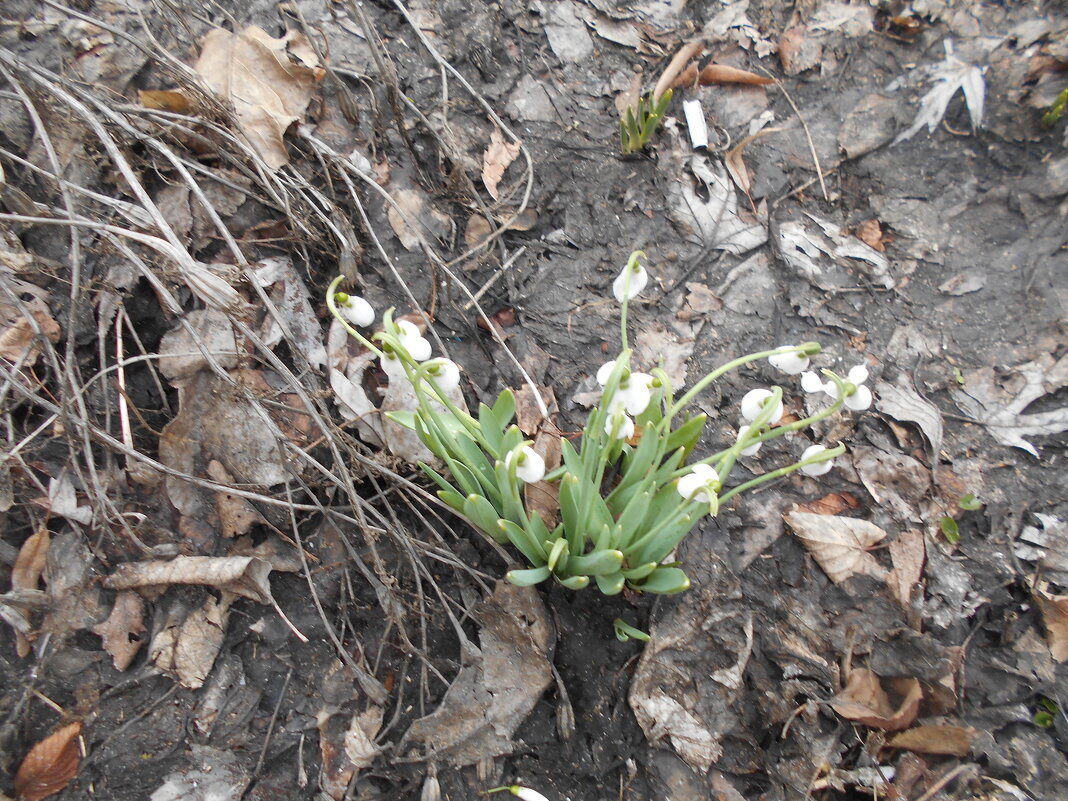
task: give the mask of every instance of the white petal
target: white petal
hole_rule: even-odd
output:
[[[758,452],[762,444],[759,441],[739,451],[740,455],[745,456],[753,456]],[[738,437],[738,442],[742,439],[751,427],[748,425],[744,425],[739,428]]]
[[[801,378],[801,385],[803,390],[809,393],[822,392],[824,389],[824,384],[819,375],[813,371],[807,371],[802,373]]]
[[[768,357],[768,362],[774,367],[790,375],[796,375],[801,373],[806,370],[809,365],[810,361],[809,357],[795,351],[786,353],[776,354]]]
[[[525,446],[520,453],[519,462],[516,467],[516,475],[519,480],[528,483],[534,483],[541,480],[545,473],[545,466],[543,458],[529,446]],[[506,466],[510,466],[514,451],[508,453],[505,460]]]
[[[755,420],[760,413],[766,400],[772,396],[772,391],[765,389],[753,389],[743,397],[741,403],[741,414],[746,421],[751,422]],[[768,423],[773,425],[782,418],[784,410],[783,404],[780,400]]]
[[[363,298],[359,296],[349,295],[345,303],[339,306],[339,310],[344,318],[355,326],[362,327],[369,326],[374,323],[376,315],[372,306]]]
[[[649,387],[652,377],[644,376],[649,382],[633,380],[645,374],[632,374],[628,387],[622,392],[626,409],[628,413],[635,416],[644,412],[649,405],[651,398],[651,391]]]
[[[648,274],[644,267],[637,264],[635,269],[630,270],[629,282],[627,276],[629,267],[625,267],[613,283],[613,294],[617,301],[621,303],[625,300],[632,299],[642,291],[648,282]],[[624,288],[626,284],[626,295],[624,298]]]
[[[694,471],[678,479],[677,489],[681,497],[688,500],[694,500],[701,503],[705,503],[709,502],[709,498],[706,481]]]
[[[613,431],[618,424],[618,430],[615,438],[620,439],[628,440],[634,435],[635,427],[633,420],[624,414],[616,413],[606,419],[605,431],[606,435],[612,436]]]
[[[614,359],[602,365],[598,370],[596,374],[596,379],[599,385],[604,386],[606,385],[612,372],[615,368],[616,362]]]
[[[800,468],[800,472],[813,477],[823,475],[829,471],[833,465],[833,459],[822,462],[808,465],[806,465]],[[808,447],[802,454],[800,461],[804,461],[826,450],[825,446],[816,444]]]
[[[387,355],[380,359],[380,364],[381,368],[386,374],[390,381],[393,382],[400,380],[406,380],[407,377],[401,359],[395,355],[391,356]]]
[[[406,338],[414,338],[422,336],[417,326],[409,320],[399,320],[395,322],[399,331],[399,338],[402,340]]]
[[[509,789],[511,793],[521,799],[521,801],[549,801],[546,797],[538,792],[530,788],[518,786],[515,786]]]
[[[458,386],[460,378],[459,369],[455,362],[445,358],[437,358],[427,363],[432,365],[429,373],[433,378],[439,389],[443,392],[450,392]]]
[[[864,411],[872,406],[873,396],[871,391],[867,386],[861,385],[854,394],[846,397],[843,404],[848,408],[854,411]]]
[[[701,477],[702,481],[708,482],[714,480],[718,481],[718,472],[710,464],[700,463],[693,466],[692,473]]]
[[[847,378],[848,381],[858,386],[862,384],[868,379],[869,375],[868,369],[865,365],[861,364],[853,367],[848,371]]]

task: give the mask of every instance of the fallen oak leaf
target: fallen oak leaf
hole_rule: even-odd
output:
[[[830,701],[830,706],[842,717],[869,727],[892,731],[901,731],[908,728],[916,719],[922,695],[922,689],[918,680],[914,678],[904,679],[905,689],[903,701],[895,709],[875,672],[865,668],[855,668],[850,675],[846,688]]]
[[[839,584],[854,575],[868,575],[885,580],[888,572],[867,552],[868,548],[885,538],[887,532],[870,522],[854,518],[822,515],[799,512],[790,512],[783,517],[834,584]]]
[[[701,70],[698,79],[699,85],[704,86],[712,84],[728,84],[767,85],[775,83],[773,78],[762,76],[749,71],[722,64],[710,63]]]
[[[955,756],[963,758],[970,754],[972,742],[976,734],[975,728],[948,725],[923,725],[902,732],[894,736],[886,745],[890,747],[918,753]]]
[[[62,791],[77,773],[80,758],[77,739],[82,730],[82,722],[76,721],[61,728],[33,746],[20,765],[14,783],[16,795],[19,801],[38,801]]]

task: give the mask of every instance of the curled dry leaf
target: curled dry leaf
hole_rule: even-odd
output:
[[[925,725],[913,728],[898,734],[888,741],[887,746],[919,753],[955,756],[963,758],[970,754],[972,742],[976,734],[976,729],[950,725]]]
[[[0,333],[0,357],[12,362],[23,360],[23,366],[28,367],[34,365],[41,351],[35,327],[51,342],[57,342],[61,333],[59,325],[46,309],[35,308],[31,310],[37,326],[22,316]]]
[[[853,495],[846,493],[832,493],[823,497],[807,503],[796,505],[794,511],[799,512],[830,516],[837,515],[845,511],[858,508],[859,502]]]
[[[749,71],[722,64],[710,63],[701,70],[698,79],[700,85],[704,86],[712,84],[723,84],[728,83],[754,85],[768,85],[774,83],[774,78],[758,75]]]
[[[855,233],[856,237],[869,246],[879,252],[885,252],[886,246],[883,232],[879,220],[873,218],[862,222],[857,228]]]
[[[158,632],[152,641],[149,650],[149,659],[161,670],[176,677],[182,686],[191,689],[197,689],[201,687],[211,671],[224,639],[232,597],[225,596],[221,601],[209,596],[200,608],[191,611],[182,619],[172,620]]]
[[[231,538],[247,534],[253,525],[265,524],[265,519],[245,498],[226,492],[216,492],[216,511],[218,515],[223,538]],[[229,485],[234,483],[233,478],[218,461],[212,460],[208,466],[207,471],[210,478],[220,484]]]
[[[901,731],[908,728],[916,719],[922,695],[922,690],[919,681],[913,677],[901,681],[903,699],[895,710],[876,673],[864,668],[855,668],[850,676],[846,688],[831,700],[830,705],[838,714],[847,719],[870,727],[891,731]]]
[[[1053,658],[1060,662],[1068,661],[1068,596],[1054,596],[1036,589],[1034,597],[1041,611],[1046,631],[1048,645]]]
[[[212,30],[203,38],[201,54],[194,68],[208,87],[221,99],[232,104],[239,128],[249,143],[271,169],[277,169],[289,162],[283,138],[288,127],[303,116],[317,84],[323,73],[302,34],[290,31],[281,39],[274,38],[258,27],[250,26],[237,34],[221,29]]]
[[[189,100],[183,92],[174,90],[138,90],[138,98],[144,108],[167,111],[180,114],[186,114],[192,109]]]
[[[80,757],[77,740],[82,730],[82,723],[76,721],[63,727],[35,745],[22,761],[15,778],[15,791],[19,801],[38,801],[61,791],[77,773]]]
[[[107,620],[93,627],[92,631],[102,638],[104,648],[112,657],[116,670],[125,671],[134,659],[142,644],[142,639],[139,635],[146,631],[143,621],[144,603],[139,595],[131,591],[122,591],[117,594],[113,608]]]
[[[452,224],[450,218],[434,207],[421,190],[410,188],[393,192],[394,203],[390,204],[387,213],[388,221],[403,247],[411,252],[419,249],[422,236],[413,226],[419,226],[437,237],[447,236]]]
[[[268,578],[271,568],[270,563],[258,558],[241,556],[229,557],[180,556],[169,561],[157,560],[126,563],[118,566],[114,572],[104,580],[105,587],[118,590],[132,589],[153,592],[175,584],[203,585],[233,593],[265,605],[274,605]]]
[[[923,532],[913,529],[901,533],[889,546],[893,569],[887,579],[888,584],[892,592],[901,605],[906,608],[910,606],[913,590],[919,582],[922,574],[925,557],[925,542]]]
[[[490,195],[494,200],[498,199],[498,185],[508,167],[520,153],[521,142],[506,142],[500,130],[495,128],[491,135],[491,142],[483,155],[482,179],[485,186]]]
[[[699,56],[704,50],[704,42],[699,40],[684,44],[673,57],[656,83],[652,96],[652,100],[654,104],[659,101],[668,88],[672,86],[677,78],[691,61]]]
[[[853,518],[796,512],[790,512],[783,517],[833,582],[840,583],[854,575],[868,575],[884,580],[888,572],[867,552],[868,548],[884,539],[887,532],[870,522]]]

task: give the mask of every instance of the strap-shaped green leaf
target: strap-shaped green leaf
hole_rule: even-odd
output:
[[[699,439],[707,421],[707,415],[699,414],[687,420],[667,436],[665,446],[665,452],[672,452],[681,447],[685,449],[685,455],[689,455]]]
[[[692,529],[696,523],[695,514],[691,512],[650,532],[646,537],[633,543],[626,553],[628,560],[635,564],[643,564],[647,562],[658,562],[665,558]]]
[[[622,573],[629,581],[635,581],[643,579],[650,575],[659,565],[655,562],[651,562],[643,564],[631,569],[623,570]]]
[[[589,584],[589,577],[584,575],[578,575],[565,578],[558,578],[559,583],[568,589],[577,590],[585,589]]]
[[[497,459],[501,457],[501,446],[503,438],[503,429],[491,408],[480,402],[478,409],[478,417],[483,436],[489,446],[489,453],[492,458]]]
[[[583,555],[570,555],[568,561],[568,572],[575,574],[599,576],[604,575],[611,575],[619,572],[623,561],[623,553],[617,550],[608,549],[593,552]]]
[[[437,491],[438,498],[459,514],[465,514],[464,509],[465,499],[463,495],[451,489],[447,490],[442,490]]]
[[[531,564],[540,566],[546,563],[547,555],[542,544],[531,537],[530,533],[513,521],[501,518],[498,525],[515,547],[519,549]]]
[[[494,404],[492,410],[501,430],[506,429],[510,424],[515,413],[516,407],[516,403],[515,396],[511,389],[506,388],[500,394]]]
[[[674,567],[659,567],[642,582],[630,585],[640,591],[656,594],[672,594],[685,591],[690,588],[690,580],[682,569]]]
[[[543,566],[538,568],[510,570],[505,575],[506,580],[517,586],[531,586],[539,583],[547,579],[551,573],[547,566]]]
[[[578,490],[579,478],[569,471],[562,477],[559,487],[559,502],[562,524],[572,552],[581,552],[585,545],[585,533],[581,527],[581,518],[579,506]]]
[[[416,412],[407,410],[396,410],[385,413],[386,418],[410,430],[416,431],[415,421]]]
[[[499,514],[492,504],[485,497],[475,494],[469,494],[464,501],[463,512],[468,519],[481,530],[496,539],[500,537],[501,532],[498,526]]]
[[[641,534],[639,527],[645,519],[653,494],[647,491],[635,495],[624,510],[617,521],[612,534],[612,542],[618,548],[626,550],[632,540]]]
[[[622,590],[626,581],[624,576],[621,572],[605,576],[595,576],[596,583],[601,592],[606,595],[614,595],[619,594]]]

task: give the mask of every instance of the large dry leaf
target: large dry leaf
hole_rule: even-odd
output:
[[[259,558],[242,556],[228,557],[180,556],[170,560],[155,560],[140,562],[129,562],[118,566],[113,573],[104,580],[104,587],[117,590],[136,589],[152,593],[175,584],[190,585],[204,585],[235,594],[266,605],[274,605],[268,578],[271,568],[270,563]]]
[[[491,135],[491,143],[487,148],[483,156],[482,179],[487,190],[494,200],[498,199],[498,185],[508,167],[515,159],[519,155],[521,146],[519,142],[507,142],[499,130],[495,128]]]
[[[80,757],[77,740],[82,730],[82,722],[74,722],[63,727],[35,745],[22,761],[15,778],[15,791],[19,801],[38,801],[62,791],[77,773]]]
[[[0,333],[0,357],[10,362],[17,362],[22,359],[23,366],[29,367],[35,364],[40,351],[38,336],[29,320],[20,317]],[[45,309],[31,309],[36,322],[36,326],[47,339],[54,343],[58,341],[61,332],[58,324]]]
[[[513,735],[536,705],[553,678],[549,658],[551,637],[545,609],[536,591],[530,587],[519,588],[501,580],[493,593],[476,608],[481,651],[469,643],[465,646],[464,664],[437,710],[413,723],[402,739],[400,750],[415,748],[423,754],[423,746],[445,763],[456,765],[471,765],[489,757],[511,753]]]
[[[1068,596],[1055,596],[1036,590],[1034,596],[1040,608],[1045,626],[1048,646],[1054,659],[1061,662],[1068,661]]]
[[[1013,549],[1017,558],[1038,563],[1037,567],[1044,578],[1068,587],[1068,525],[1063,519],[1036,511],[1034,515],[1040,526],[1025,526],[1020,532]]]
[[[189,689],[199,689],[211,671],[224,639],[232,597],[225,596],[221,601],[209,596],[202,606],[189,612],[183,619],[172,620],[155,635],[149,647],[149,660],[161,670],[176,677],[181,685]]]
[[[246,535],[253,525],[265,524],[265,520],[246,498],[226,492],[216,492],[216,510],[220,523],[221,534],[225,539]],[[209,477],[218,484],[231,485],[235,482],[233,478],[218,461],[212,460],[209,464],[207,470]]]
[[[321,714],[317,717],[320,734],[320,744],[323,760],[319,783],[320,788],[329,798],[340,801],[345,797],[347,789],[356,771],[369,768],[381,750],[373,741],[383,721],[383,712],[381,707],[373,705],[366,710],[353,714]]]
[[[134,659],[142,644],[141,634],[145,631],[143,619],[144,603],[142,599],[136,592],[124,591],[117,594],[113,608],[107,620],[93,627],[92,631],[102,638],[104,648],[112,657],[116,670],[125,671]]]
[[[900,375],[894,384],[883,381],[877,382],[875,389],[875,405],[878,410],[898,420],[916,423],[930,444],[932,465],[937,465],[942,444],[944,428],[940,409],[919,395],[906,376]]]
[[[916,459],[901,453],[890,453],[871,447],[857,446],[851,449],[852,462],[863,484],[877,504],[900,521],[921,519],[915,504],[929,493],[931,486],[931,471]]]
[[[783,221],[779,226],[777,248],[784,261],[800,276],[821,288],[830,288],[821,286],[833,265],[848,268],[852,267],[862,271],[874,282],[887,289],[894,288],[895,282],[890,272],[890,262],[884,254],[855,238],[841,233],[841,226],[807,213],[808,222],[800,219]]]
[[[963,62],[954,56],[952,42],[949,38],[944,41],[945,59],[925,70],[935,83],[921,100],[920,108],[912,124],[895,138],[893,144],[897,144],[910,138],[925,125],[931,133],[937,127],[945,115],[949,102],[958,90],[962,91],[969,113],[973,132],[981,128],[985,102],[985,82],[982,68]]]
[[[767,227],[760,220],[739,210],[736,194],[724,166],[720,162],[709,163],[708,157],[700,154],[691,157],[687,166],[690,174],[680,174],[676,182],[672,183],[673,200],[672,217],[681,227],[698,236],[705,248],[722,250],[737,255],[748,253],[766,242],[768,237]],[[703,185],[701,191],[696,188],[694,178]]]
[[[250,26],[237,34],[221,29],[212,30],[203,38],[201,54],[194,68],[205,83],[217,96],[233,105],[238,125],[249,143],[271,169],[277,169],[289,162],[283,138],[288,126],[302,118],[323,71],[310,53],[303,35],[292,31],[280,39],[275,39],[258,27]],[[298,55],[300,62],[294,61],[290,55]]]
[[[436,237],[441,238],[447,235],[452,224],[449,217],[435,208],[423,192],[413,188],[397,190],[393,195],[394,203],[390,204],[387,213],[388,220],[403,247],[411,252],[419,249],[422,236],[414,226],[418,226]]]
[[[37,590],[41,576],[45,568],[51,539],[50,533],[47,528],[43,527],[25,541],[20,549],[12,570],[11,585],[13,590]],[[30,651],[30,642],[23,631],[16,628],[16,650],[20,658],[26,657]]]
[[[1045,355],[1040,358],[1014,368],[1015,374],[1000,382],[991,367],[966,373],[966,383],[963,389],[951,389],[951,395],[958,407],[985,427],[992,437],[1003,444],[1022,449],[1038,458],[1038,450],[1023,437],[1061,433],[1068,430],[1068,406],[1028,415],[1023,412],[1031,403],[1065,385],[1066,371],[1063,367],[1066,357],[1055,364],[1051,356]]]
[[[283,340],[283,324],[291,337],[291,342],[305,357],[313,367],[320,367],[326,363],[326,350],[322,342],[321,325],[313,307],[311,295],[303,279],[287,255],[264,259],[253,269],[257,282],[262,286],[273,286],[270,296],[277,313],[268,315],[263,324],[261,336],[267,346],[272,347]]]
[[[237,366],[239,355],[232,325],[228,316],[218,309],[206,308],[192,311],[185,315],[184,322],[166,333],[159,344],[159,367],[166,377],[174,381],[184,379],[201,370],[209,368],[209,356],[223,368],[231,369]],[[194,334],[202,344],[198,344]]]
[[[886,531],[869,522],[853,518],[819,515],[792,511],[783,517],[834,583],[840,583],[854,575],[869,575],[883,580],[888,573],[866,550],[886,537]]]
[[[963,758],[970,754],[972,742],[977,732],[974,728],[949,725],[923,725],[897,734],[886,743],[889,747],[927,754],[955,756]]]
[[[864,668],[855,668],[849,678],[846,688],[830,701],[831,707],[844,718],[870,727],[891,731],[901,731],[908,728],[915,721],[922,698],[922,690],[918,680],[912,678],[904,680],[905,684],[904,698],[895,710],[876,673]]]

